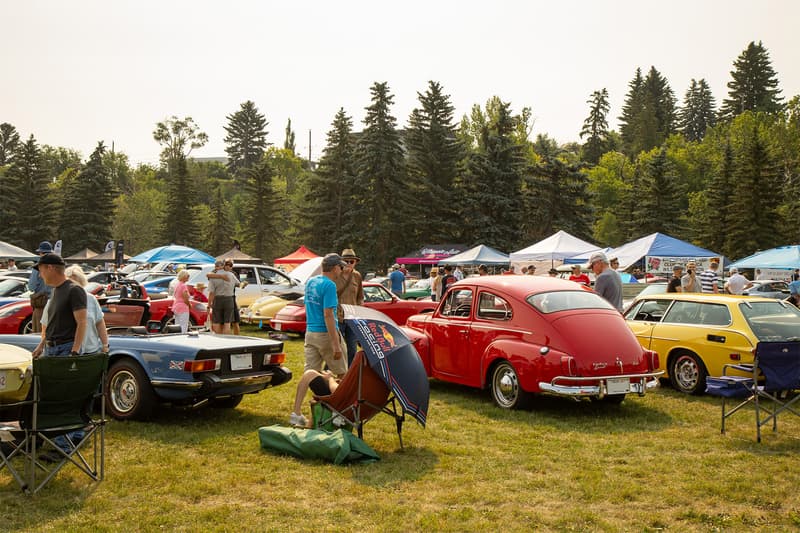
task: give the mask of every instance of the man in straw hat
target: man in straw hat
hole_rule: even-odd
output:
[[[348,364],[350,364],[357,350],[356,341],[353,335],[348,333],[344,325],[344,315],[341,304],[358,305],[363,305],[364,297],[362,282],[362,276],[355,268],[360,259],[355,253],[353,249],[349,248],[342,251],[341,258],[347,265],[343,270],[342,274],[336,281],[337,294],[339,302],[337,310],[337,316],[339,324],[339,329],[343,332],[347,347]]]

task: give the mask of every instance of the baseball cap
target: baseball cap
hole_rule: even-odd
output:
[[[736,267],[730,267],[729,272],[731,274],[739,273],[738,272],[738,268]]]
[[[346,267],[347,263],[344,262],[339,254],[333,253],[329,253],[324,256],[322,262],[323,268],[330,268],[336,266]]]
[[[603,263],[607,263],[609,262],[607,257],[605,253],[601,252],[595,252],[590,256],[589,263],[590,266],[599,261],[602,261]]]
[[[679,265],[674,265],[673,267],[673,271],[681,271],[685,268],[683,266]]]
[[[216,260],[214,264],[216,268],[217,267],[221,267],[224,265],[224,261],[219,259],[217,260]]]
[[[38,270],[40,265],[44,264],[47,265],[58,265],[65,266],[66,264],[64,260],[60,255],[53,253],[47,253],[41,257],[38,262],[33,268]]]

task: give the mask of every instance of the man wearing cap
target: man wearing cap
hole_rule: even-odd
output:
[[[558,276],[558,272],[555,268],[551,268],[548,272],[549,277],[556,277]]]
[[[322,273],[307,280],[305,291],[305,304],[307,324],[304,346],[305,363],[304,370],[314,370],[321,372],[325,363],[336,377],[341,377],[347,372],[347,360],[343,357],[346,347],[338,329],[337,314],[338,300],[336,286],[336,282],[347,265],[338,254],[330,253],[322,259]]]
[[[32,308],[32,331],[37,333],[41,331],[41,319],[44,308],[51,294],[51,289],[44,281],[41,277],[39,271],[34,267],[28,281],[28,288],[31,292],[30,300]],[[48,253],[53,253],[52,245],[47,241],[42,241],[35,252],[41,257]]]
[[[225,270],[225,262],[218,259],[215,263],[214,271],[208,274],[209,284],[209,302],[208,307],[211,311],[212,319],[212,330],[216,333],[231,334],[231,324],[234,320],[235,307],[234,290],[236,284],[238,284],[238,280],[233,273]]]
[[[348,333],[344,325],[344,314],[341,304],[358,305],[363,305],[364,297],[361,274],[354,268],[360,260],[356,255],[353,249],[344,249],[341,254],[341,258],[347,265],[343,270],[342,274],[336,281],[337,294],[339,305],[337,308],[337,316],[340,330],[344,335],[347,347],[348,364],[350,364],[357,350],[356,341],[353,335]]]
[[[622,284],[620,275],[610,267],[607,256],[601,252],[596,252],[590,257],[589,264],[596,277],[594,289],[597,293],[605,299],[620,312],[622,311]]]
[[[667,293],[677,293],[682,292],[681,281],[682,276],[683,272],[683,267],[680,265],[673,265],[673,276],[668,283],[667,288]]]
[[[80,354],[86,330],[87,318],[87,296],[83,288],[66,277],[65,272],[65,262],[58,254],[48,253],[42,256],[34,268],[47,285],[53,288],[46,329],[43,333],[41,342],[33,351],[33,358],[43,355],[50,356],[63,356]]]
[[[709,268],[702,272],[699,276],[702,293],[719,293],[718,282],[718,276],[717,271],[719,264],[715,259],[710,262]]]
[[[738,268],[732,266],[729,270],[730,277],[724,285],[725,290],[730,294],[741,295],[743,291],[753,285],[747,278],[738,272]]]
[[[587,274],[582,273],[580,265],[576,264],[571,267],[572,271],[571,275],[569,276],[569,280],[578,283],[580,283],[586,286],[590,286],[591,282]]]
[[[391,291],[400,298],[405,292],[405,276],[401,270],[399,264],[393,264],[392,271],[389,275],[390,280],[391,284]]]

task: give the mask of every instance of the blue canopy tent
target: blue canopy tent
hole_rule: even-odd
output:
[[[485,245],[479,245],[473,248],[439,261],[439,264],[462,265],[505,265],[510,263],[509,255],[492,248]]]
[[[800,245],[792,245],[779,247],[759,252],[739,260],[729,266],[739,268],[739,269],[746,268],[796,269],[800,267]]]
[[[129,262],[145,263],[171,262],[176,263],[214,263],[216,258],[204,252],[188,247],[176,245],[170,245],[155,248],[139,254],[129,259]]]

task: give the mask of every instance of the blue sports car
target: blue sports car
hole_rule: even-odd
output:
[[[147,419],[158,402],[184,406],[196,406],[207,403],[214,407],[235,408],[241,401],[244,394],[256,393],[266,388],[287,383],[292,379],[292,371],[282,365],[285,359],[282,342],[270,339],[192,332],[185,334],[147,334],[144,327],[109,333],[110,353],[106,403],[108,411],[116,419]],[[33,351],[40,339],[40,335],[0,335],[0,342],[21,347]]]

